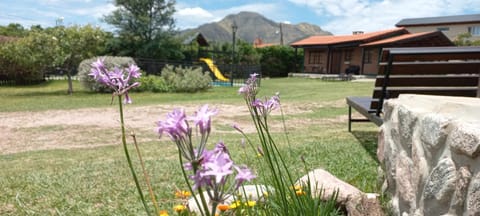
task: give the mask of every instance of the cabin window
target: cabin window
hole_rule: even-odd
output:
[[[480,36],[480,26],[472,26],[468,28],[469,33],[473,36]]]
[[[352,60],[352,56],[353,50],[344,50],[344,60],[346,61],[350,61]]]
[[[372,60],[373,50],[369,49],[367,50],[365,50],[364,55],[364,61],[362,61],[366,64],[368,64],[372,63]]]
[[[321,62],[321,60],[322,52],[318,51],[311,51],[309,54],[309,64],[320,64]]]
[[[439,27],[438,26],[437,31],[449,31],[450,30],[449,27]]]

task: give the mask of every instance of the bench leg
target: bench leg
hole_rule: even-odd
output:
[[[351,106],[348,106],[348,131],[351,132]]]

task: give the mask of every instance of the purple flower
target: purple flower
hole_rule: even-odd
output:
[[[252,103],[252,106],[257,108],[262,109],[264,106],[263,101],[259,99],[255,99]]]
[[[121,69],[116,67],[111,71],[107,70],[104,64],[104,59],[100,58],[91,64],[92,68],[89,74],[91,76],[98,82],[112,89],[115,95],[125,95],[124,103],[131,103],[132,101],[128,94],[129,90],[134,87],[139,86],[138,82],[131,83],[131,78],[139,78],[141,75],[140,70],[137,66],[132,64],[126,69]]]
[[[232,126],[233,128],[241,133],[243,133],[243,132],[240,127],[236,124],[234,123]]]
[[[265,105],[265,109],[268,110],[273,110],[277,109],[280,105],[280,100],[278,96],[276,95],[275,95],[270,98],[270,99],[266,101]]]
[[[128,72],[129,76],[135,78],[139,78],[141,76],[140,69],[137,65],[131,64],[128,69]]]
[[[193,176],[189,177],[194,181],[193,190],[195,190],[201,187],[209,186],[212,185],[212,179],[210,176],[206,175],[205,176],[203,172],[198,172],[193,175]]]
[[[249,89],[248,86],[243,86],[239,88],[238,93],[239,94],[247,94]]]
[[[246,181],[250,181],[256,177],[252,172],[251,170],[244,166],[240,167],[236,166],[234,168],[236,169],[238,173],[235,178],[235,179],[237,182],[237,187],[239,187],[242,183]]]
[[[158,132],[160,136],[165,133],[166,134],[174,141],[177,141],[185,138],[188,132],[188,124],[186,120],[186,116],[184,110],[178,109],[174,109],[172,112],[167,114],[167,119],[164,121],[158,121],[157,124],[157,132]]]
[[[215,109],[212,110],[211,108],[209,111],[207,103],[205,105],[200,108],[199,110],[195,112],[195,116],[192,118],[194,121],[195,125],[199,127],[201,135],[202,134],[209,133],[211,129],[211,117],[217,114],[217,110]]]
[[[250,78],[252,81],[256,81],[257,78],[259,74],[255,73],[251,74],[250,73]]]
[[[219,142],[215,147],[212,155],[212,152],[206,151],[202,159],[202,165],[204,169],[204,175],[209,176],[215,177],[215,183],[219,183],[223,181],[225,177],[233,173],[232,166],[233,166],[233,162],[231,159],[227,149],[223,142]]]
[[[241,87],[238,91],[238,93],[244,96],[244,98],[248,100],[249,101],[253,101],[257,93],[257,78],[258,74],[254,73],[252,74],[250,74],[250,78],[246,81],[245,85]]]
[[[125,94],[124,102],[123,100],[124,104],[131,104],[132,102],[131,98],[129,96],[127,91]]]
[[[275,95],[270,98],[270,99],[263,101],[259,99],[255,99],[252,103],[251,105],[257,109],[262,115],[266,115],[270,113],[273,110],[277,109],[280,105],[280,100],[278,95]]]
[[[223,153],[213,160],[213,161],[205,163],[204,167],[205,166],[206,170],[204,173],[205,176],[209,176],[214,177],[217,184],[222,182],[226,176],[227,176],[233,173],[232,167],[233,165],[233,161],[231,161],[228,156],[228,160],[227,161],[225,156],[224,158],[225,153]]]

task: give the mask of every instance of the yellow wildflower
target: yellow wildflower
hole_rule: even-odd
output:
[[[223,204],[219,204],[217,207],[219,210],[223,212],[228,210],[229,209],[229,205]]]
[[[252,207],[254,207],[256,205],[256,201],[247,201],[246,203],[245,201],[245,206]]]
[[[307,193],[301,189],[300,190],[296,190],[295,192],[297,196],[305,195]]]
[[[174,206],[174,211],[178,213],[183,212],[186,208],[186,206],[181,204],[177,205]]]
[[[159,212],[159,216],[169,216],[168,212],[166,210],[162,210]]]
[[[301,190],[302,190],[302,187],[300,185],[296,185],[292,187],[290,187],[296,191]]]
[[[235,209],[241,205],[241,202],[239,201],[237,201],[229,205],[229,209]]]
[[[189,198],[187,197],[191,196],[191,192],[187,191],[183,191],[177,190],[175,193],[175,197],[178,198],[183,198],[181,199],[185,198]]]

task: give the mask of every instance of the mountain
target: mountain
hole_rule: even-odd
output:
[[[182,35],[191,35],[194,33],[199,32],[210,42],[232,42],[232,24],[235,23],[237,27],[236,37],[250,43],[252,43],[255,39],[260,38],[263,43],[267,43],[280,44],[281,35],[283,35],[283,40],[284,44],[288,44],[302,38],[313,35],[331,35],[331,33],[323,30],[318,26],[306,23],[294,24],[296,25],[282,23],[280,28],[280,23],[272,21],[257,13],[251,12],[239,12],[241,13],[226,16],[225,18],[218,22],[216,22],[205,24],[193,29],[188,29],[181,32]]]

